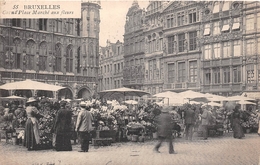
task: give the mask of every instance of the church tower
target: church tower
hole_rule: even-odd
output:
[[[93,1],[83,0],[81,5],[82,17],[81,19],[82,21],[80,25],[81,27],[81,40],[82,45],[81,49],[82,59],[81,61],[83,76],[86,76],[97,77],[99,64],[99,42],[100,22],[100,1]]]

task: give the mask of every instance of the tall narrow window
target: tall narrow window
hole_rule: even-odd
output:
[[[220,43],[217,43],[213,44],[213,57],[216,58],[220,58]]]
[[[186,74],[185,62],[182,62],[178,63],[178,82],[185,82]]]
[[[251,15],[246,15],[246,22],[245,26],[246,24],[246,29],[247,31],[254,30],[255,26],[254,28],[254,14],[249,14]]]
[[[39,30],[41,30],[46,31],[47,29],[47,19],[39,19]]]
[[[184,25],[184,21],[185,21],[184,17],[184,13],[178,13],[177,19],[178,23],[178,26],[180,26]]]
[[[73,50],[71,45],[67,47],[66,54],[66,71],[69,72],[73,72]]]
[[[184,46],[185,38],[185,34],[183,33],[184,34],[179,34],[178,37],[178,49],[179,47],[178,51],[180,52],[184,52],[184,48],[185,50]]]
[[[175,81],[175,64],[174,63],[170,63],[169,65],[168,63],[168,83],[174,83]]]
[[[77,27],[76,32],[77,30],[77,36],[80,36],[80,31],[81,27],[80,26],[80,21],[82,20],[78,19],[76,21],[77,26],[75,27]]]
[[[234,40],[233,45],[233,52],[234,52],[233,56],[241,56],[241,49],[240,40]]]
[[[206,60],[211,59],[211,45],[205,45],[204,48],[204,59]]]
[[[32,28],[34,28],[33,23],[34,25],[34,19],[26,19],[26,28],[34,29]]]
[[[62,71],[61,70],[62,56],[61,48],[61,44],[56,44],[55,47],[55,63],[54,70],[58,72]]]
[[[57,33],[61,33],[62,31],[62,19],[56,19],[56,31]]]
[[[223,83],[229,83],[230,81],[230,68],[228,67],[224,67],[223,70]]]
[[[211,84],[211,73],[209,69],[205,70],[205,84]]]
[[[227,58],[230,57],[231,54],[230,49],[230,42],[223,42],[223,58]]]
[[[174,16],[172,15],[168,15],[167,18],[167,28],[173,27],[174,25]]]
[[[247,83],[254,83],[255,81],[255,73],[254,66],[255,65],[251,64],[246,66],[247,74]]]
[[[153,79],[152,78],[153,72],[153,61],[151,59],[148,64],[149,64],[149,80]]]
[[[80,46],[77,50],[77,57],[76,61],[77,59],[77,64],[76,69],[77,67],[77,73],[80,73],[81,72],[80,67],[80,60],[81,62],[80,58],[81,52]]]
[[[39,70],[44,71],[46,70],[47,64],[47,55],[48,51],[47,50],[47,46],[46,42],[42,42],[40,45],[39,58]]]
[[[154,58],[153,63],[153,79],[156,79],[157,77],[157,63],[156,65],[157,62]]]
[[[170,54],[174,53],[175,50],[174,49],[175,46],[174,43],[175,45],[174,36],[170,36],[169,38],[168,36],[168,54]]]
[[[4,37],[0,37],[0,68],[4,67],[4,63],[5,59],[4,58],[5,46],[5,42]]]
[[[220,69],[219,68],[215,68],[214,70],[213,68],[213,73],[214,77],[213,75],[214,81],[213,79],[214,84],[219,84],[220,82]]]
[[[189,62],[190,66],[189,71],[189,76],[190,82],[197,82],[197,61],[193,61]]]
[[[73,34],[73,19],[67,19],[66,24],[66,33],[71,34]]]
[[[246,42],[246,55],[249,56],[254,55],[255,51],[254,50],[254,40],[252,39],[248,40]]]
[[[238,83],[241,82],[241,67],[239,66],[235,67],[233,67],[233,81],[234,83]]]
[[[259,30],[260,28],[260,12],[257,13],[257,18],[256,22],[257,26],[257,30]],[[259,3],[259,2],[258,1],[258,3]]]
[[[189,32],[189,50],[196,50],[197,46],[196,44],[197,42],[197,32],[196,31],[194,32]]]
[[[14,68],[21,69],[22,69],[21,64],[21,57],[22,49],[21,40],[17,38],[14,40],[14,47],[15,45],[13,53],[15,54],[14,65],[13,63],[14,67]]]
[[[257,38],[257,54],[259,58],[260,55],[260,38]]]
[[[189,23],[193,23],[196,22],[196,9],[192,10],[191,10],[189,14]]]
[[[22,23],[21,19],[12,19],[12,26],[19,27],[21,27]]]
[[[36,53],[36,46],[34,41],[32,40],[28,40],[30,41],[27,41],[26,45],[26,49],[27,59],[26,68],[29,70],[33,70],[34,68],[34,56]]]
[[[217,35],[221,33],[220,32],[219,22],[214,22],[213,25],[213,35]]]

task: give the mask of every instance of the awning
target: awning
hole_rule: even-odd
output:
[[[204,35],[203,33],[204,36],[209,35],[210,35],[210,29],[208,28],[207,27],[204,31]]]
[[[240,23],[236,22],[237,23],[233,23],[232,30],[236,30],[240,28]]]
[[[219,13],[219,5],[215,5],[213,11],[213,13]]]
[[[229,6],[230,2],[225,2],[223,6],[222,11],[226,11],[229,10]]]
[[[240,96],[244,96],[255,99],[260,99],[260,92],[245,92]]]
[[[226,25],[224,25],[221,31],[224,32],[225,31],[229,31],[229,27],[230,28],[228,24]]]

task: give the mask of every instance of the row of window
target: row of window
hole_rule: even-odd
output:
[[[226,67],[222,68],[222,73],[220,68],[216,68],[211,70],[209,69],[205,70],[204,76],[205,80],[205,84],[214,84],[227,83],[234,82],[232,83],[237,83],[241,82],[242,78],[241,66],[236,66],[236,67],[229,68],[231,67]],[[254,65],[247,65],[246,71],[245,75],[246,74],[247,83],[255,83],[256,79],[256,71],[254,67]],[[258,82],[260,82],[260,68],[259,66],[258,73]],[[231,79],[231,75],[232,73],[233,80]]]
[[[74,34],[73,31],[76,30],[76,33],[79,37],[80,33],[80,20],[78,19],[56,19],[52,21],[54,21],[54,25],[53,27],[49,27],[49,21],[51,20],[45,19],[39,19],[38,22],[38,28],[36,22],[38,20],[34,19],[26,19],[26,22],[25,27],[31,29],[38,29],[44,31],[53,31],[59,33]],[[12,19],[11,21],[11,25],[17,27],[24,27],[22,23],[23,19]],[[74,27],[74,25],[75,24],[78,26]]]
[[[238,56],[242,56],[241,48],[242,46],[242,41],[238,40],[233,40],[235,41],[228,41],[220,43],[215,43],[211,45],[204,45],[204,59],[206,60],[220,58],[226,58]],[[260,54],[260,38],[257,38],[257,42],[253,39],[246,40],[246,46],[245,48],[246,52],[246,56],[252,56],[250,55]],[[257,47],[257,52],[255,52],[255,47]]]
[[[48,65],[53,65],[54,71],[59,71],[57,72],[63,71],[62,66],[66,66],[66,72],[72,72],[74,71],[73,66],[73,58],[74,60],[73,51],[73,46],[71,45],[67,46],[65,50],[65,57],[63,57],[63,49],[61,44],[56,44],[54,48],[55,49],[54,54],[54,56],[49,56],[49,49],[46,42],[42,42],[39,46],[39,53],[36,53],[36,43],[32,40],[27,41],[26,46],[26,52],[22,52],[21,42],[18,38],[14,42],[15,44],[14,48],[11,53],[11,51],[5,51],[4,44],[0,44],[0,67],[12,69],[16,68],[17,69],[37,70],[36,69],[38,65],[39,70],[44,71],[48,71]],[[81,63],[80,56],[80,46],[77,50],[77,55],[75,61],[77,66],[76,67],[78,73],[80,73],[80,67]],[[95,61],[97,65],[98,63],[98,57],[96,57],[97,59],[95,60],[93,55],[91,55],[88,62],[93,65]],[[86,62],[84,59],[81,65],[86,66]],[[93,47],[92,48],[90,52],[94,53],[92,49],[94,49]],[[93,46],[93,44],[89,44],[91,45]]]
[[[183,82],[189,81],[190,82],[197,82],[198,69],[197,62],[198,61],[191,61],[186,64],[185,62],[171,63],[168,64],[168,83]],[[187,64],[188,66],[188,67],[186,66]],[[188,70],[185,69],[188,68]]]
[[[184,52],[184,50],[191,50],[189,51],[196,50],[197,48],[197,33],[196,31],[194,32],[189,32],[187,35],[188,39],[186,39],[185,34],[186,33],[182,33],[175,36],[172,36],[168,37],[168,54],[173,54],[175,52]]]
[[[142,58],[140,59],[136,59],[126,60],[125,62],[125,66],[128,67],[136,65],[142,65],[144,63],[144,59]]]
[[[167,28],[169,28],[178,26],[182,26],[182,25],[194,23],[199,21],[200,20],[196,17],[198,16],[196,9],[191,9],[193,10],[189,10],[187,22],[185,20],[186,14],[185,16],[184,12],[179,13],[176,15],[170,14],[172,15],[167,15],[166,20],[166,24]]]
[[[129,44],[130,45],[125,45],[125,52],[126,54],[130,54],[134,53],[143,52],[144,50],[144,42],[142,39],[142,41]]]

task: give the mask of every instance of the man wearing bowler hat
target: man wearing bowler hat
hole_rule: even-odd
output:
[[[79,138],[81,145],[81,150],[78,152],[88,152],[89,148],[90,131],[92,131],[92,124],[93,118],[90,112],[89,113],[90,107],[86,106],[86,103],[82,101],[79,105],[80,105],[80,111],[77,118],[76,126],[75,131],[78,132]]]
[[[169,107],[165,107],[160,111],[162,112],[159,116],[157,120],[158,128],[157,132],[158,134],[158,143],[155,147],[155,152],[160,153],[159,150],[160,147],[162,142],[165,140],[169,142],[169,154],[176,154],[176,152],[174,150],[172,142],[173,140],[172,134],[173,128],[173,120],[169,112],[172,109]]]

